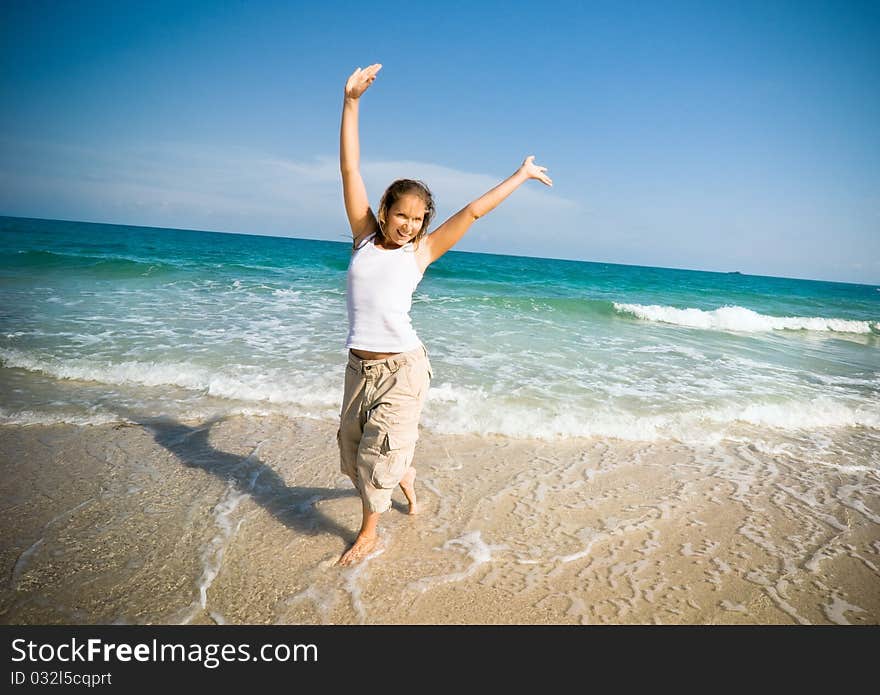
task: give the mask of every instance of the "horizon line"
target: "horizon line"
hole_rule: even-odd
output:
[[[451,250],[446,253],[460,253],[504,256],[514,258],[518,258],[612,265],[634,268],[646,268],[727,275],[739,275],[745,277],[753,277],[850,285],[880,288],[880,282],[870,283],[785,276],[779,275],[763,275],[738,271],[709,270],[705,269],[667,266],[650,266],[637,264],[569,258],[503,253],[484,251]],[[155,229],[203,233],[224,234],[282,239],[292,239],[333,243],[347,243],[347,241],[338,241],[327,239],[256,233],[154,226],[85,220],[34,217],[25,217],[0,213],[0,217],[12,219],[65,222],[112,226],[131,227],[141,229]]]

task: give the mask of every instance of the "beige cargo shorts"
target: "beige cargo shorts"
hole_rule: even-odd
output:
[[[340,451],[340,468],[355,484],[370,512],[384,512],[390,508],[392,491],[397,486],[413,460],[421,412],[433,376],[426,348],[422,347],[381,360],[363,360],[350,353],[346,369],[343,401],[337,438]]]

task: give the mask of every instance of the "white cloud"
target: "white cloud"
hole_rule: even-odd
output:
[[[323,156],[301,161],[280,158],[247,148],[166,142],[114,150],[83,146],[32,142],[0,143],[0,175],[5,184],[0,195],[0,209],[7,214],[56,217],[155,226],[273,234],[332,239],[345,238],[348,233],[343,206],[337,157]],[[542,183],[529,181],[474,228],[461,246],[484,250],[523,252],[537,232],[572,228],[579,213],[579,204],[545,190]],[[431,163],[412,161],[362,161],[362,172],[374,207],[386,186],[396,178],[422,178],[434,192],[438,202],[438,222],[494,186],[506,176],[462,171]]]

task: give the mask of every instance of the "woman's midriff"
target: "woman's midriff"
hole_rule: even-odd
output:
[[[385,359],[401,353],[392,353],[374,352],[363,350],[350,349],[350,352],[361,359],[366,360],[370,360]]]

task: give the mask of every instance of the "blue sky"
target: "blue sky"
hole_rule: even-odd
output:
[[[534,153],[555,181],[552,190],[532,181],[472,228],[458,249],[880,284],[880,2],[454,2],[432,3],[165,2],[4,0],[0,20],[0,214],[342,240],[348,235],[338,174],[338,132],[343,82],[355,67],[381,61],[385,67],[361,104],[362,170],[374,205],[392,178],[421,177],[434,189],[442,219],[513,172],[525,156]]]

